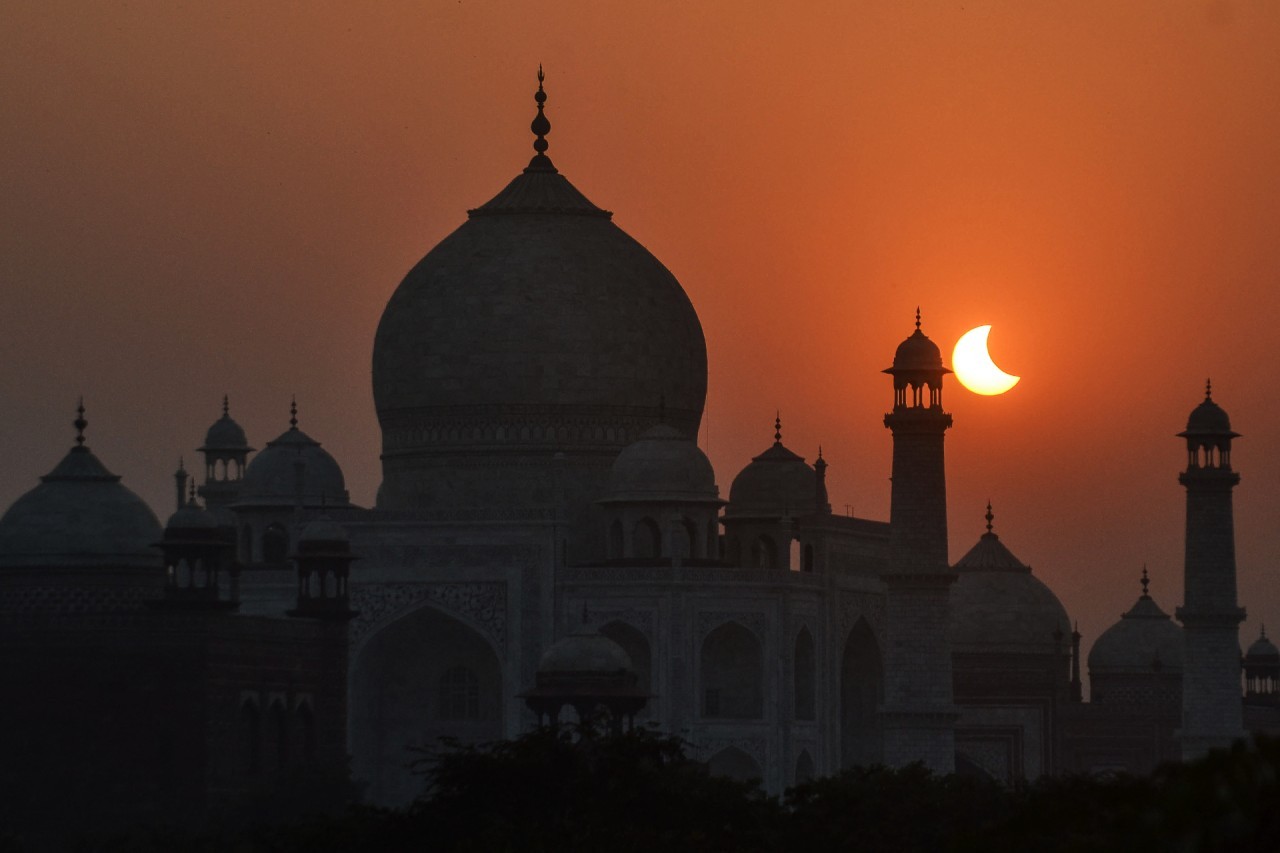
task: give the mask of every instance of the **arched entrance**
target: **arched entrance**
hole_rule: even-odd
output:
[[[498,739],[502,736],[502,674],[499,659],[491,646],[478,631],[430,606],[423,606],[381,629],[364,644],[353,661],[350,682],[350,744],[355,779],[367,783],[367,799],[379,805],[403,805],[422,792],[423,781],[405,766],[413,757],[408,746],[438,747],[441,736],[474,743]]]

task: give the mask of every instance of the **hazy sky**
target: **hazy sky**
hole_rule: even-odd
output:
[[[947,445],[953,560],[978,538],[989,496],[1003,541],[1056,590],[1090,642],[1135,600],[1144,561],[1166,611],[1181,601],[1183,507],[1181,430],[1209,375],[1238,432],[1236,520],[1246,645],[1262,620],[1279,622],[1280,419],[1275,348],[1280,290],[1280,5],[1268,0],[1129,0],[779,3],[454,0],[319,2],[0,0],[6,46],[0,53],[0,405],[0,507],[31,487],[70,446],[76,395],[87,398],[90,446],[164,517],[172,510],[172,472],[181,454],[190,462],[225,393],[257,448],[287,427],[289,394],[298,394],[301,425],[343,463],[354,501],[371,504],[381,471],[369,376],[373,329],[404,272],[528,162],[536,64],[546,65],[551,155],[561,172],[676,273],[699,312],[709,345],[710,390],[703,435],[724,495],[740,467],[771,442],[774,409],[782,409],[785,443],[811,460],[822,443],[835,507],[887,519],[890,436],[880,422],[892,399],[886,368],[920,303],[926,331],[947,353],[962,331],[990,322],[996,362],[1024,379],[1008,396],[982,399],[953,385],[945,399],[956,420]]]

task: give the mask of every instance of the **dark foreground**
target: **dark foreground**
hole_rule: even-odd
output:
[[[573,743],[567,735],[541,730],[517,740],[478,748],[447,748],[424,777],[426,792],[409,809],[393,811],[354,805],[339,815],[304,818],[288,825],[210,829],[199,835],[155,829],[112,838],[82,839],[79,850],[295,851],[608,851],[895,851],[1280,851],[1280,740],[1262,740],[1193,764],[1168,767],[1149,780],[1129,777],[1050,779],[1013,790],[978,779],[933,776],[920,767],[856,769],[789,789],[782,798],[765,796],[757,785],[708,776],[703,766],[685,756],[681,741],[644,732]],[[16,842],[0,840],[0,851],[22,849]]]

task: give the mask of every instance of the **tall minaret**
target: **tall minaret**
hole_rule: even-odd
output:
[[[1241,661],[1237,627],[1246,614],[1237,604],[1232,490],[1241,478],[1231,469],[1231,443],[1239,434],[1232,431],[1227,413],[1211,399],[1211,386],[1207,384],[1205,400],[1192,411],[1185,431],[1177,435],[1187,440],[1188,468],[1179,477],[1187,492],[1185,543],[1185,603],[1175,611],[1184,628],[1183,715],[1180,737],[1183,760],[1195,759],[1216,748],[1224,748],[1245,736],[1242,719]]]
[[[953,702],[951,651],[948,638],[950,586],[956,577],[948,562],[944,451],[944,436],[953,419],[942,409],[942,382],[949,370],[943,366],[940,350],[920,329],[920,314],[917,308],[915,332],[898,347],[892,367],[885,371],[893,377],[894,407],[884,420],[893,435],[889,565],[882,578],[886,586],[884,704],[881,710],[885,764],[898,768],[919,760],[938,774],[954,771],[954,724],[958,714]]]

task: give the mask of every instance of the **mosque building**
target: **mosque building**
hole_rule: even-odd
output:
[[[682,736],[715,773],[760,780],[770,792],[856,764],[923,762],[934,771],[978,773],[1006,781],[1052,774],[1122,769],[1145,773],[1164,761],[1194,756],[1280,722],[1280,651],[1263,635],[1240,660],[1232,520],[1231,422],[1208,392],[1187,423],[1186,601],[1170,615],[1150,594],[1144,570],[1139,600],[1094,643],[1087,662],[1092,701],[1083,702],[1081,641],[1059,599],[997,535],[991,506],[975,546],[953,564],[947,552],[944,365],[918,314],[886,372],[884,423],[893,446],[890,520],[833,514],[820,449],[812,462],[784,444],[781,420],[724,493],[697,439],[707,388],[707,352],[697,313],[676,278],[552,165],[540,72],[530,164],[413,267],[388,302],[375,336],[372,370],[384,475],[373,508],[351,504],[339,463],[302,428],[296,405],[284,432],[255,451],[226,401],[200,447],[204,473],[175,475],[176,510],[166,525],[87,449],[82,410],[72,451],[0,518],[0,657],[13,691],[3,749],[23,760],[6,771],[5,790],[58,791],[62,801],[132,802],[202,814],[264,790],[302,768],[349,766],[373,803],[403,805],[422,790],[405,750],[449,737],[472,743],[517,736],[546,719],[570,720],[604,705],[620,720]]]

